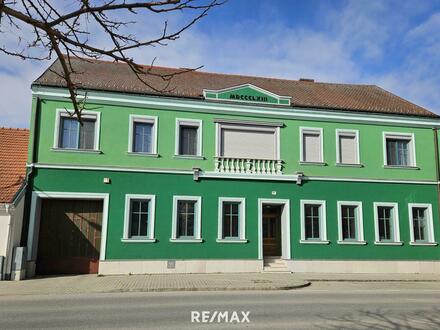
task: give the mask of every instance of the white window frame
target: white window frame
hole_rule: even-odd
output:
[[[324,147],[323,128],[315,127],[300,127],[300,163],[305,164],[316,164],[321,165],[325,164],[324,149]],[[314,134],[319,133],[320,137],[320,144],[321,160],[317,162],[310,162],[305,160],[304,157],[304,135],[305,133],[309,133]]]
[[[171,235],[170,242],[189,243],[200,243],[203,241],[201,237],[201,219],[202,197],[200,196],[173,196],[173,203],[172,226],[172,231]],[[178,201],[196,201],[196,206],[194,224],[194,238],[177,238],[177,221]]]
[[[414,133],[391,132],[383,132],[383,155],[384,167],[391,168],[413,168],[417,167],[416,155],[415,146],[415,137]],[[386,142],[387,138],[401,139],[410,141],[409,146],[409,157],[410,157],[409,161],[410,165],[404,166],[406,165],[388,165],[387,153],[387,149]]]
[[[125,194],[125,204],[124,227],[123,237],[121,240],[122,242],[133,243],[151,243],[156,242],[154,234],[155,220],[155,212],[156,204],[155,199],[156,199],[155,195],[133,194]],[[137,237],[133,238],[129,237],[130,221],[130,205],[132,199],[145,200],[150,200],[150,205],[149,216],[147,230],[148,235],[143,237]]]
[[[274,141],[275,145],[274,147],[275,153],[275,160],[280,160],[280,126],[278,122],[273,124],[269,123],[249,122],[238,122],[236,123],[218,122],[215,123],[216,136],[215,153],[216,157],[224,157],[221,155],[222,145],[222,130],[227,129],[235,130],[263,132],[268,132],[273,133],[275,137]]]
[[[73,109],[69,110],[65,109],[58,109],[56,110],[53,145],[53,150],[65,151],[80,152],[99,152],[100,138],[100,124],[101,112],[91,111],[82,111],[81,118],[95,118],[94,144],[94,149],[85,149],[63,148],[60,147],[60,133],[61,117],[70,118],[74,118],[78,117],[74,113]]]
[[[245,237],[245,226],[246,218],[245,211],[246,209],[245,198],[225,197],[219,197],[218,202],[218,230],[217,243],[245,243],[248,241]],[[239,206],[239,211],[238,238],[223,238],[223,202],[236,202],[240,203]]]
[[[327,239],[326,213],[326,200],[300,200],[300,208],[301,230],[301,238],[300,243],[307,244],[328,244],[329,242]],[[320,205],[320,239],[306,239],[305,234],[306,230],[305,221],[305,204],[310,205]]]
[[[426,203],[408,203],[408,211],[410,231],[410,245],[429,245],[436,246],[437,242],[435,241],[433,221],[432,204]],[[421,208],[427,208],[427,214],[428,236],[428,240],[425,242],[416,242],[415,240],[413,226],[412,209],[416,207]]]
[[[367,243],[364,239],[363,211],[362,206],[362,202],[358,201],[337,201],[338,228],[338,244],[359,245],[363,245]],[[342,206],[357,206],[357,220],[358,236],[357,240],[343,240],[342,221],[342,211],[341,213]]]
[[[374,245],[401,245],[404,243],[400,241],[400,231],[399,212],[398,203],[392,202],[373,202],[374,214],[375,238]],[[393,226],[393,237],[391,241],[381,241],[379,233],[379,223],[378,208],[380,207],[388,207],[393,208],[393,218],[392,222]]]
[[[129,115],[129,125],[128,148],[128,153],[134,154],[145,155],[157,156],[158,129],[158,116],[136,115]],[[140,152],[135,152],[133,148],[134,136],[133,138],[134,128],[134,123],[146,123],[153,124],[152,141],[152,153]]]
[[[336,129],[336,164],[339,165],[348,166],[353,165],[357,165],[357,166],[361,164],[360,159],[360,152],[359,135],[359,131],[357,130],[345,129]],[[346,136],[353,137],[355,138],[356,152],[356,162],[352,164],[342,162],[340,148],[340,137],[342,136]]]
[[[175,135],[175,151],[174,158],[188,158],[195,159],[193,158],[200,159],[204,157],[202,155],[203,151],[202,145],[203,139],[203,120],[191,119],[176,118]],[[179,153],[180,139],[180,126],[190,126],[198,128],[197,135],[197,155],[182,155]]]

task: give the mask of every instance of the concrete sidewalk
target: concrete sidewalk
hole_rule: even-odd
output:
[[[240,290],[284,290],[300,288],[310,285],[308,281],[296,278],[294,274],[254,273],[239,273],[235,274],[163,274],[108,276],[87,275],[35,278],[17,282],[11,281],[0,281],[0,296],[13,295],[46,294],[67,294],[90,293],[135,292],[193,291],[217,291]]]
[[[359,282],[376,282],[387,283],[398,282],[402,283],[421,282],[431,283],[440,289],[440,274],[341,274],[309,273],[297,273],[293,274],[283,273],[240,273],[232,274],[163,274],[108,276],[86,275],[48,277],[31,279],[17,282],[9,281],[0,281],[0,296],[43,294],[68,294],[91,293],[132,292],[196,291],[260,290],[286,290],[305,287],[311,284],[339,282],[347,285]]]

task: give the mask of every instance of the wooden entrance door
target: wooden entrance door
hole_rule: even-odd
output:
[[[42,203],[37,256],[36,274],[77,274],[98,273],[98,268],[101,238],[102,216],[103,205],[102,201],[91,200],[42,199]]]
[[[263,222],[263,256],[281,256],[281,218],[282,206],[276,205],[263,205],[263,214],[262,218]]]

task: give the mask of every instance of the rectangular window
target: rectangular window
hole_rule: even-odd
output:
[[[201,121],[193,120],[177,119],[176,126],[176,155],[187,156],[201,156]]]
[[[342,219],[341,217],[342,223],[342,239],[345,240],[357,240],[356,219],[357,211],[357,207],[355,206],[343,206],[341,207]]]
[[[184,125],[180,126],[180,134],[179,138],[180,142],[179,147],[179,155],[197,155],[197,151],[198,147],[197,145],[198,127],[190,126],[182,126]]]
[[[351,242],[356,243],[360,243],[364,244],[363,231],[362,206],[361,202],[338,202],[338,211],[339,233],[339,239],[338,243],[349,243]]]
[[[134,125],[133,148],[133,152],[152,153],[152,140],[153,124],[147,123],[135,122]]]
[[[80,149],[93,150],[95,142],[95,129],[96,119],[90,118],[82,118],[82,126],[77,119],[69,117],[62,116],[60,119],[60,125],[61,127],[59,141],[59,148],[72,149]]]
[[[174,196],[173,201],[173,215],[172,234],[171,241],[187,241],[192,242],[197,241],[201,241],[201,228],[200,224],[201,208],[201,197]]]
[[[345,131],[337,130],[337,154],[338,152],[337,159],[338,164],[349,164],[347,165],[359,164],[358,136],[358,131]]]
[[[390,166],[401,166],[406,167],[411,166],[415,166],[414,138],[412,134],[402,134],[384,133],[385,161],[385,165]]]
[[[149,210],[150,204],[150,200],[144,200],[132,199],[130,202],[130,223],[129,221],[130,226],[129,237],[147,237],[148,235]]]
[[[307,200],[301,200],[301,242],[305,243],[310,242],[323,242],[328,243],[326,235],[325,205],[325,201]]]
[[[313,205],[307,204],[303,207],[305,207],[305,239],[319,239],[320,237],[320,205]]]
[[[401,245],[400,239],[398,215],[398,203],[382,203],[374,202],[375,236],[375,244],[382,244],[396,243],[393,245]]]
[[[322,129],[309,129],[301,128],[301,162],[322,163],[323,161],[323,157],[322,134]]]
[[[240,216],[239,211],[240,203],[236,202],[223,202],[223,238],[239,238],[239,218]]]
[[[134,153],[150,155],[157,155],[157,117],[153,116],[130,115],[129,132],[129,138],[128,153]]]
[[[155,203],[155,195],[147,195],[127,194],[125,204],[124,234],[122,241],[129,242],[134,242],[145,241],[150,242],[155,241],[154,236],[154,225]]]
[[[412,210],[413,227],[414,239],[415,242],[426,242],[428,239],[428,225],[427,212],[427,208],[421,207],[413,207]]]

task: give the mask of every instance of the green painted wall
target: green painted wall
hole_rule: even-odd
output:
[[[201,258],[222,259],[256,259],[258,254],[257,198],[272,198],[291,199],[291,243],[293,259],[418,260],[440,260],[440,246],[409,246],[409,225],[407,204],[411,202],[432,203],[433,209],[435,239],[440,242],[440,232],[436,185],[424,185],[332,182],[312,181],[299,186],[291,182],[277,182],[242,180],[229,180],[205,179],[195,183],[190,175],[155,174],[101,171],[38,169],[33,184],[33,190],[67,192],[97,192],[110,194],[107,252],[107,259],[197,259]],[[131,243],[122,243],[125,194],[156,194],[156,210],[155,233],[158,242],[153,244]],[[189,195],[202,196],[202,233],[203,243],[171,243],[172,195]],[[218,197],[246,197],[246,237],[250,241],[246,244],[216,244],[217,232]],[[312,245],[300,244],[300,199],[327,200],[327,226],[329,245]],[[363,202],[364,234],[367,245],[358,246],[337,244],[337,200]],[[399,202],[400,233],[404,246],[374,246],[373,202]],[[107,185],[102,183],[104,177],[111,177],[111,184]],[[276,191],[276,197],[271,193]]]
[[[202,114],[198,113],[172,111],[133,107],[115,106],[89,103],[90,107],[102,113],[100,147],[102,154],[73,153],[53,151],[55,116],[57,108],[69,108],[69,103],[60,101],[44,100],[41,105],[41,114],[39,120],[39,128],[40,134],[37,142],[38,154],[37,161],[41,163],[113,166],[152,168],[187,169],[199,167],[207,171],[213,170],[214,166],[215,144],[215,129],[214,118],[221,118],[268,121],[268,118],[263,118],[248,116],[229,116],[206,113]],[[350,124],[344,123],[295,120],[281,119],[285,126],[281,130],[281,157],[285,164],[284,174],[292,174],[299,170],[310,176],[324,176],[385,179],[425,180],[436,180],[433,131],[429,128],[416,128],[398,127],[364,124]],[[383,169],[382,131],[397,132],[410,132],[415,134],[417,166],[420,170],[400,169]],[[128,140],[129,114],[154,115],[159,117],[158,130],[158,148],[159,158],[128,155]],[[203,119],[203,154],[205,160],[174,159],[175,141],[175,118]],[[300,154],[299,131],[299,126],[316,127],[322,127],[324,131],[324,156],[327,166],[307,165],[299,165]],[[336,129],[350,129],[358,129],[360,133],[360,156],[363,168],[336,167]],[[273,121],[279,122],[280,118],[273,117]]]

